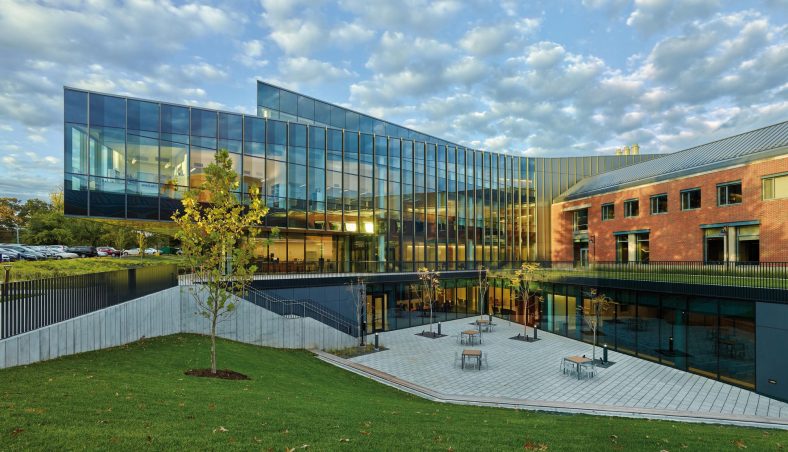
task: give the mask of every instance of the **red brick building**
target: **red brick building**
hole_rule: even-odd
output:
[[[552,261],[633,262],[685,261],[788,262],[788,121],[689,149],[583,180],[559,197],[552,205]]]

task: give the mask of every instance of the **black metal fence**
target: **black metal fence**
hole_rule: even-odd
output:
[[[176,265],[163,265],[106,272],[0,284],[0,339],[4,339],[86,314],[178,285]]]
[[[647,263],[635,262],[624,263],[601,261],[586,263],[567,261],[537,261],[543,272],[543,277],[551,279],[564,276],[624,280],[746,287],[769,289],[788,289],[788,262],[715,262],[693,261],[652,261]],[[463,271],[484,269],[492,272],[520,268],[521,261],[477,262],[413,262],[395,265],[387,262],[369,261],[342,262],[320,261],[299,261],[275,262],[262,260],[256,263],[257,275],[293,275],[338,274],[414,272],[423,267],[440,271]]]

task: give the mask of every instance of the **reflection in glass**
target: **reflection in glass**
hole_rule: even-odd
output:
[[[91,169],[90,174],[95,176],[115,178],[121,178],[125,176],[125,134],[123,129],[110,128],[104,127],[90,127],[90,163]]]
[[[127,134],[127,179],[151,182],[159,182],[159,141],[157,132],[148,132],[136,130],[129,130]]]

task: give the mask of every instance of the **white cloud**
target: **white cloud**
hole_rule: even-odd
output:
[[[652,34],[669,28],[678,26],[689,20],[706,18],[719,8],[720,0],[635,0],[634,9],[626,21],[627,25],[636,29],[643,34]]]
[[[280,63],[279,68],[280,75],[292,83],[322,83],[336,80],[347,79],[355,75],[347,69],[336,67],[327,62],[301,57],[283,59]]]

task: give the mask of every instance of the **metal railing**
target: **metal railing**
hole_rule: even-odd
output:
[[[239,295],[246,300],[256,305],[281,316],[286,317],[307,317],[315,320],[339,331],[358,338],[360,334],[360,328],[349,319],[309,299],[290,300],[280,298],[246,285]]]
[[[584,263],[569,261],[536,261],[544,272],[543,277],[551,279],[564,276],[641,281],[752,287],[770,289],[788,289],[788,262],[715,262],[693,261],[652,261],[647,263],[635,262],[624,263],[607,261]],[[483,268],[491,272],[518,269],[522,261],[474,262],[442,262],[428,261],[400,263],[396,264],[376,261],[337,262],[303,261],[281,262],[257,261],[255,279],[277,278],[283,276],[292,277],[321,275],[344,276],[363,274],[415,272],[422,267],[443,271],[474,271]]]
[[[5,284],[0,283],[0,339],[4,339],[67,320],[169,288],[177,286],[177,267],[173,265],[162,265],[80,275],[13,282]]]

